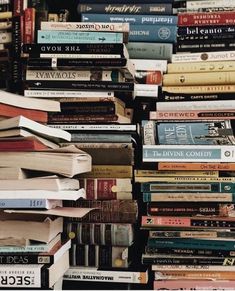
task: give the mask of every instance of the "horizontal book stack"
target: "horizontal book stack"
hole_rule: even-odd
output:
[[[233,246],[229,243],[233,241],[234,230],[233,226],[234,220],[233,210],[234,204],[233,192],[234,174],[234,103],[233,57],[232,43],[234,22],[229,17],[234,11],[234,1],[185,1],[185,9],[179,4],[178,25],[178,31],[176,51],[167,67],[167,72],[163,76],[163,84],[162,91],[156,104],[156,110],[150,112],[148,120],[143,120],[141,126],[142,130],[143,154],[142,160],[152,170],[148,174],[148,178],[139,177],[143,199],[146,204],[147,214],[142,216],[142,227],[149,231],[148,238],[142,260],[144,264],[151,265],[155,277],[154,290],[170,289],[183,290],[207,290],[232,289],[234,285]],[[159,171],[166,172],[165,176],[159,176]]]
[[[67,201],[63,204],[67,207],[72,207],[75,211],[81,209],[93,209],[85,218],[66,218],[64,231],[67,239],[72,239],[72,247],[70,251],[70,268],[64,279],[86,281],[80,274],[92,272],[95,267],[96,273],[108,271],[114,272],[113,279],[123,283],[147,283],[147,273],[145,269],[138,280],[134,275],[130,276],[125,280],[121,280],[122,274],[139,274],[143,269],[133,268],[136,259],[134,255],[134,235],[138,212],[137,202],[132,195],[132,175],[134,159],[134,148],[132,142],[132,135],[136,133],[136,126],[132,124],[134,79],[134,65],[130,62],[126,44],[129,32],[129,25],[119,23],[113,24],[103,23],[98,27],[94,22],[87,26],[80,22],[42,22],[38,34],[37,43],[23,46],[23,51],[29,55],[26,68],[24,98],[39,97],[43,99],[55,99],[60,102],[61,112],[48,114],[48,123],[51,128],[67,129],[71,135],[71,141],[60,142],[60,147],[67,147],[74,146],[87,152],[92,158],[92,172],[76,176],[80,186],[85,189],[87,200]]]

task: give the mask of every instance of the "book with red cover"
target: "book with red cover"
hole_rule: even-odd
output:
[[[0,139],[0,151],[8,151],[6,152],[13,151],[34,151],[48,149],[48,147],[44,144],[42,143],[38,140],[34,138],[22,138],[18,137],[20,138],[8,139]]]
[[[1,103],[0,104],[0,117],[4,117],[6,118],[11,117],[15,117],[21,115],[32,120],[43,123],[47,123],[48,119],[48,113],[44,111],[41,110],[27,109],[14,106]]]

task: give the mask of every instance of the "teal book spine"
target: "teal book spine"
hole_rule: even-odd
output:
[[[123,43],[123,34],[118,32],[114,33],[104,32],[88,32],[66,31],[45,31],[39,30],[38,33],[38,37],[37,39],[38,43],[44,43],[48,44],[53,43],[55,44],[60,43],[65,43],[69,44],[71,43],[75,44],[90,43],[90,44],[97,43]]]
[[[189,248],[194,249],[211,249],[222,250],[220,249],[227,250],[234,250],[235,246],[234,241],[229,241],[213,240],[199,239],[183,238],[169,239],[149,238],[147,244],[147,246],[151,247],[168,248],[180,248],[185,249]]]

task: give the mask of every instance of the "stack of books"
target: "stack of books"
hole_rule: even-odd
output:
[[[147,215],[142,216],[142,227],[150,231],[142,259],[143,264],[150,264],[155,276],[154,289],[159,290],[164,289],[196,290],[233,289],[234,283],[234,210],[233,183],[235,138],[234,133],[234,78],[232,42],[234,22],[231,15],[234,11],[235,5],[233,1],[185,1],[185,8],[179,8],[178,22],[179,21],[177,48],[177,54],[172,55],[172,62],[168,64],[167,72],[163,77],[163,87],[156,106],[156,110],[150,112],[148,120],[142,121],[142,161],[147,164],[150,168],[168,172],[165,176],[160,177],[156,170],[149,171],[152,177],[139,179],[144,201],[147,207]]]
[[[71,134],[71,142],[61,142],[60,146],[64,147],[72,145],[87,152],[92,158],[92,171],[75,177],[86,191],[86,200],[66,201],[64,205],[76,209],[94,209],[88,215],[81,219],[67,218],[65,224],[65,232],[68,239],[72,239],[72,247],[70,253],[70,268],[64,278],[68,280],[87,280],[80,274],[106,272],[113,273],[112,282],[131,283],[147,283],[147,274],[146,267],[141,274],[143,268],[133,268],[136,258],[134,254],[135,226],[138,216],[138,205],[132,194],[132,185],[134,154],[134,148],[131,135],[136,132],[136,125],[131,124],[133,111],[134,71],[134,65],[130,61],[126,45],[129,33],[129,25],[118,23],[113,24],[107,23],[85,25],[81,22],[42,22],[38,34],[37,43],[24,45],[23,50],[28,56],[25,78],[25,98],[39,97],[45,99],[55,99],[59,101],[61,106],[61,112],[48,114],[48,124],[51,128],[68,130]]]

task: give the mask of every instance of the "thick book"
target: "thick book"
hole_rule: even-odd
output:
[[[60,129],[51,128],[51,127],[41,124],[23,116],[17,116],[15,117],[14,117],[3,120],[0,121],[0,130],[6,130],[18,128],[22,128],[31,131],[37,135],[42,136],[50,140],[58,141],[62,139],[63,140],[71,141],[71,137],[70,133],[67,132]]]
[[[0,272],[4,272],[5,280],[1,280],[0,287],[5,289],[10,288],[19,288],[19,286],[24,289],[43,288],[43,289],[48,288],[52,288],[55,283],[60,279],[69,268],[69,253],[67,250],[55,263],[49,266],[45,264],[34,264],[26,265],[20,264],[10,265],[2,264],[0,268]]]
[[[45,150],[49,148],[46,144],[43,143],[39,140],[37,138],[31,137],[26,138],[22,137],[17,137],[13,138],[4,138],[0,139],[0,151],[4,152],[4,151],[8,152],[13,151],[13,152],[20,151],[36,151]]]
[[[82,244],[97,245],[103,245],[124,246],[131,246],[133,242],[134,238],[134,229],[132,224],[120,223],[86,223],[70,222],[66,223],[65,230],[68,238],[72,239],[72,243]]]
[[[99,282],[107,282],[128,283],[143,284],[147,284],[148,280],[148,272],[147,268],[139,269],[140,268],[133,269],[135,268],[129,268],[125,270],[112,269],[112,270],[108,269],[91,267],[70,267],[63,277],[65,279],[63,280],[78,281],[87,281],[92,282],[90,281]]]
[[[182,144],[197,144],[201,145],[206,144],[216,145],[225,144],[235,144],[235,139],[232,127],[231,121],[229,120],[196,122],[161,122],[154,120],[143,120],[141,124],[142,128],[142,134],[143,144],[173,144],[177,145]],[[217,133],[215,136],[215,132]]]
[[[98,43],[123,43],[123,34],[118,32],[117,33],[105,32],[88,32],[62,31],[48,31],[38,30],[38,34],[37,41],[39,44],[56,43],[80,43],[91,43],[89,44]]]
[[[42,171],[56,173],[64,176],[71,177],[75,175],[91,171],[91,157],[86,153],[71,145],[72,146],[47,151],[35,152],[8,152],[0,153],[0,162],[1,166],[6,167],[17,167],[32,170]]]
[[[6,252],[1,253],[1,264],[9,264],[14,265],[21,264],[25,265],[36,264],[43,264],[50,265],[55,263],[62,257],[64,253],[70,249],[71,245],[71,240],[66,240],[68,241],[63,243],[59,242],[48,252],[31,253],[23,252],[14,253],[14,254]]]

